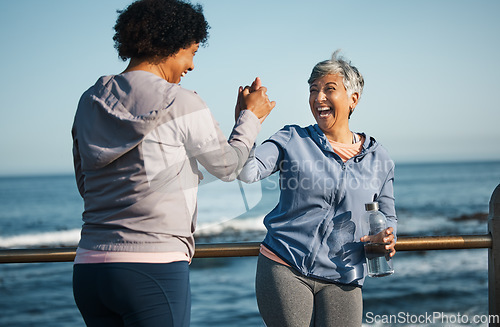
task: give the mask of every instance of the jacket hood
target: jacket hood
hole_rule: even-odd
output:
[[[179,86],[168,82],[153,74],[143,71],[134,71],[119,75],[103,76],[89,89],[81,97],[75,117],[72,133],[80,154],[82,163],[82,168],[91,170],[101,168],[111,163],[139,144],[148,133],[158,125],[174,101]]]
[[[307,128],[309,131],[313,140],[322,148],[327,151],[334,152],[328,140],[323,132],[316,123],[315,125],[311,125]],[[380,144],[372,137],[364,133],[357,133],[364,136],[365,140],[361,153],[357,156],[363,156],[370,152],[373,152]]]

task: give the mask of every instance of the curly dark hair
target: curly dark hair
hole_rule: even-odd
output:
[[[170,56],[194,43],[204,44],[208,38],[208,31],[210,27],[205,19],[201,4],[193,5],[181,0],[140,0],[131,4],[124,10],[118,10],[119,16],[114,27],[116,33],[113,38],[119,57],[124,61],[130,58],[156,60]]]

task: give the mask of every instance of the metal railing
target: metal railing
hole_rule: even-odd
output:
[[[465,235],[443,236],[405,237],[399,237],[396,246],[396,251],[416,251],[439,250],[461,249],[484,248],[491,248],[493,240],[490,234],[483,235]],[[62,247],[60,248],[16,249],[10,249],[0,250],[0,263],[25,263],[48,262],[69,262],[73,261],[76,254],[76,247]],[[259,253],[260,242],[243,242],[241,243],[223,243],[197,244],[196,246],[194,258],[235,257],[257,256]]]
[[[489,234],[481,235],[426,236],[418,237],[399,236],[396,246],[396,251],[417,251],[488,248],[488,291],[489,315],[500,316],[500,183],[492,194],[489,205],[488,226]],[[20,249],[6,249],[0,250],[0,263],[24,263],[47,262],[72,262],[76,254],[76,247],[66,247],[62,248]],[[245,242],[243,243],[231,243],[197,244],[195,250],[194,258],[234,257],[257,256],[259,252],[260,242]],[[490,326],[500,326],[500,324],[494,323]]]

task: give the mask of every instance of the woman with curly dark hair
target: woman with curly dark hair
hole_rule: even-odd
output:
[[[199,46],[207,40],[209,27],[203,15],[202,8],[179,0],[138,0],[120,12],[115,28],[114,43],[121,59],[130,61],[125,71],[120,74],[102,77],[81,96],[72,130],[75,175],[79,191],[84,200],[83,225],[74,265],[73,284],[75,300],[87,326],[188,326],[190,319],[189,263],[194,253],[194,232],[196,223],[198,183],[202,177],[198,169],[198,162],[215,176],[225,181],[234,180],[248,157],[262,122],[276,104],[267,98],[265,88],[254,89],[249,87],[241,91],[236,112],[236,123],[228,141],[223,135],[206,104],[196,93],[182,88],[178,83],[190,71],[194,69],[193,58]],[[261,83],[257,78],[254,85]]]

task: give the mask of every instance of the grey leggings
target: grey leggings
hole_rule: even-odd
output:
[[[269,259],[261,254],[258,259],[256,278],[256,293],[259,311],[264,321],[268,327],[308,327],[339,326],[345,327],[352,326],[360,327],[362,323],[362,293],[360,287],[330,283],[316,279],[305,277],[293,269]]]

